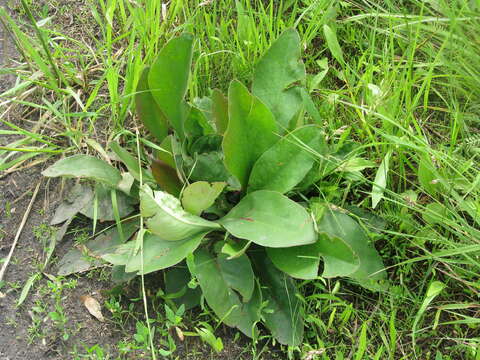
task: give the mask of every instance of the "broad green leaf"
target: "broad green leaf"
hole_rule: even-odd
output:
[[[317,248],[324,262],[324,267],[322,277],[326,278],[330,278],[342,276],[349,276],[359,269],[360,261],[358,257],[354,252],[351,246],[346,241],[339,237],[329,236],[324,234],[319,236]]]
[[[164,150],[165,151],[162,151],[158,150],[156,154],[157,159],[164,162],[165,163],[169,166],[174,169],[176,168],[176,165],[173,153],[173,147],[172,142],[175,141],[173,135],[168,135],[162,142],[160,146],[160,148]]]
[[[173,241],[182,240],[207,231],[220,228],[218,224],[206,220],[200,217],[188,213],[182,208],[179,200],[170,194],[160,191],[153,192],[148,186],[144,185],[140,194],[140,204],[142,216],[146,218],[146,224],[152,233],[159,236],[164,240]]]
[[[236,237],[249,240],[257,244],[268,247],[290,247],[315,243],[317,239],[317,235],[314,229],[313,221],[309,213],[301,206],[288,198],[277,192],[265,190],[261,190],[251,193],[246,196],[224,217],[218,221],[230,233]]]
[[[187,286],[189,283],[192,277],[188,269],[185,264],[180,264],[165,271],[165,292],[168,297],[179,306],[184,305],[186,311],[200,305],[202,292],[199,286],[193,289]]]
[[[387,182],[389,167],[390,158],[392,154],[392,150],[388,151],[379,167],[377,171],[376,177],[375,177],[372,189],[372,206],[373,210],[376,207],[383,197],[384,192],[387,184]]]
[[[223,182],[228,182],[231,187],[239,188],[238,180],[230,174],[225,166],[224,160],[222,152],[210,152],[208,153],[197,154],[194,159],[191,169],[189,180],[194,181]]]
[[[140,167],[138,159],[130,154],[127,150],[123,148],[116,142],[109,143],[110,148],[118,157],[127,168],[129,173],[138,181],[140,181],[140,170],[142,174],[142,178],[143,182],[153,182],[154,180],[151,173]]]
[[[219,182],[209,183],[204,181],[200,181],[191,184],[186,187],[182,194],[182,204],[185,210],[195,215],[200,216],[203,211],[207,209],[214,204],[215,200],[221,193],[227,184],[223,182]]]
[[[114,284],[119,284],[127,282],[131,280],[137,276],[137,274],[135,273],[129,273],[125,271],[125,265],[114,265],[112,268],[111,274],[111,278]]]
[[[331,264],[338,264],[341,260],[342,270],[345,265],[345,269],[350,271],[355,265],[352,259],[350,248],[358,259],[360,263],[357,269],[347,276],[358,281],[363,286],[374,289],[376,280],[384,279],[386,275],[383,263],[381,258],[371,243],[365,232],[358,223],[349,216],[338,211],[327,209],[318,225],[318,230],[320,234],[324,234],[330,238],[332,242],[329,246],[322,249],[325,257],[330,257]],[[332,270],[327,275],[333,275],[340,276],[339,271]],[[345,273],[340,275],[346,276]]]
[[[284,248],[266,248],[266,251],[270,259],[277,268],[282,271],[295,278],[308,280],[309,279],[314,279],[317,277],[320,260],[320,250],[317,243],[307,245]]]
[[[178,37],[174,38],[167,43],[160,51],[157,58],[151,68],[148,75],[148,84],[154,99],[161,110],[180,137],[183,138],[183,124],[185,119],[187,108],[184,99],[187,87],[191,64],[192,57],[193,37],[189,34],[183,34]]]
[[[297,346],[301,344],[303,337],[304,329],[302,304],[297,296],[298,292],[292,279],[287,275],[277,270],[270,260],[263,251],[259,251],[253,254],[253,262],[255,266],[255,272],[259,278],[262,288],[262,293],[264,298],[268,303],[263,314],[265,324],[275,338],[282,344],[293,346]]]
[[[296,117],[302,107],[303,102],[301,88],[296,84],[299,82],[303,84],[306,80],[306,73],[304,63],[300,60],[301,54],[301,47],[300,38],[297,32],[293,29],[288,29],[277,39],[255,67],[252,91],[272,112],[279,126],[281,134],[285,131]]]
[[[150,273],[158,270],[165,269],[177,264],[187,257],[187,255],[195,251],[196,248],[200,245],[201,241],[207,232],[201,232],[178,241],[169,241],[153,234],[147,234],[144,236],[143,251],[140,251],[137,255],[130,257],[126,265],[126,272],[138,272],[138,274],[142,274],[142,260],[141,256],[143,252],[143,275],[144,274]]]
[[[138,199],[127,196],[124,192],[115,190],[116,200],[116,207],[113,206],[111,192],[113,190],[98,182],[95,186],[93,199],[85,206],[79,212],[91,219],[96,219],[100,221],[111,221],[115,220],[115,211],[117,211],[121,219],[134,211],[134,205],[138,203]]]
[[[242,302],[247,302],[251,299],[254,289],[255,284],[253,270],[249,258],[244,254],[238,257],[229,259],[227,254],[219,254],[217,258],[217,262],[223,278],[229,287],[237,291],[242,297]]]
[[[113,188],[115,188],[122,179],[120,172],[115,168],[104,161],[94,157],[80,154],[65,158],[58,161],[42,172],[42,175],[49,177],[55,177],[64,176],[81,178],[85,178],[101,182]]]
[[[221,267],[217,258],[215,258],[204,249],[200,249],[194,253],[195,275],[198,280],[205,298],[208,304],[222,321],[229,326],[236,327],[246,335],[252,338],[256,322],[260,320],[259,311],[261,303],[257,296],[252,297],[249,303],[245,304],[240,300],[231,283],[232,279],[228,280],[228,278],[237,275],[242,283],[235,286],[243,289],[245,279],[241,279],[243,275],[242,270],[252,272],[251,268],[248,270],[246,266],[247,260],[250,266],[248,259],[245,261],[240,258],[226,261],[232,261],[226,266]],[[236,273],[234,269],[235,265],[240,266]],[[225,275],[225,270],[229,270],[229,275]],[[253,273],[251,273],[251,280],[253,283]]]
[[[135,95],[136,112],[142,122],[152,135],[156,138],[159,143],[162,142],[167,135],[169,126],[168,121],[166,117],[157,104],[150,90],[148,81],[149,77],[150,68],[146,67],[142,72],[139,79]]]
[[[260,156],[278,140],[277,129],[273,115],[263,103],[248,92],[247,88],[238,81],[232,81],[229,88],[229,97],[228,101],[229,109],[229,120],[228,127],[223,140],[223,147],[225,158],[225,164],[227,168],[239,181],[244,189],[247,185],[249,176],[253,166]]]
[[[295,187],[306,175],[309,172],[318,156],[317,154],[322,154],[325,150],[326,145],[320,128],[314,125],[301,127],[285,136],[264,153],[257,161],[252,170],[249,181],[249,191],[262,190],[273,190],[282,193],[286,193]]]
[[[190,148],[190,152],[192,155],[196,153],[200,154],[212,152],[217,152],[222,150],[222,145],[223,137],[217,134],[208,134],[210,135],[203,136],[199,138],[194,142]]]
[[[177,171],[164,161],[160,160],[154,159],[151,164],[151,169],[155,180],[161,189],[177,197],[180,193],[182,188],[182,182],[178,176]]]
[[[221,91],[214,89],[212,92],[212,111],[213,119],[215,123],[217,132],[218,134],[223,135],[227,129],[228,125],[228,102],[227,98],[223,95]]]
[[[338,41],[335,31],[330,28],[327,24],[324,24],[323,28],[324,32],[325,40],[326,38],[327,45],[330,51],[333,56],[340,64],[344,64],[345,62],[344,63],[343,53]]]
[[[118,232],[118,228],[115,226],[99,235],[86,243],[79,249],[74,247],[67,252],[59,262],[58,267],[57,275],[65,276],[70,274],[84,272],[96,267],[103,265],[103,261],[99,258],[104,255],[115,251],[120,244],[122,244],[122,240]],[[138,229],[138,222],[134,221],[130,221],[121,225],[125,239],[130,238]]]
[[[191,107],[188,115],[185,120],[184,126],[184,130],[185,134],[190,141],[194,141],[199,138],[205,135],[212,134],[215,132],[213,128],[208,121],[207,117],[205,115],[202,111],[195,107]]]

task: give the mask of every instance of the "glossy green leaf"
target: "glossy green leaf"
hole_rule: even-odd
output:
[[[169,241],[153,234],[147,234],[144,236],[143,251],[143,273],[145,274],[160,270],[165,269],[177,264],[186,258],[188,254],[194,252],[207,232],[202,232],[188,237],[182,240],[176,241]],[[142,250],[137,255],[130,257],[126,265],[126,272],[138,272],[138,274],[142,274]]]
[[[218,134],[223,135],[227,129],[228,125],[228,101],[226,97],[218,89],[214,89],[211,96],[212,102],[212,111],[213,119],[215,123],[217,132]]]
[[[104,161],[94,157],[86,155],[75,155],[60,160],[42,172],[42,175],[49,177],[56,177],[63,176],[81,178],[85,178],[101,182],[113,188],[115,188],[122,179],[121,173],[115,168]]]
[[[277,269],[262,250],[253,254],[253,260],[255,267],[255,272],[259,278],[262,286],[262,292],[264,300],[268,301],[266,308],[263,314],[265,324],[272,334],[281,344],[293,346],[297,346],[301,344],[303,338],[304,328],[302,303],[297,296],[298,291],[292,279],[287,275]]]
[[[299,128],[285,136],[264,153],[257,161],[252,170],[249,181],[249,191],[262,190],[273,190],[282,193],[286,193],[295,187],[306,175],[312,167],[315,161],[319,158],[318,154],[322,154],[325,150],[326,145],[320,128],[314,125]]]
[[[299,82],[303,84],[306,80],[306,73],[304,63],[300,60],[301,54],[301,44],[299,34],[293,29],[288,29],[277,39],[255,67],[252,91],[272,112],[279,125],[281,134],[287,129],[299,112],[302,107],[303,102],[301,88],[296,84]]]
[[[314,229],[313,221],[309,213],[300,205],[277,192],[265,190],[260,190],[251,193],[246,196],[224,217],[218,221],[230,233],[236,237],[249,240],[257,244],[268,247],[290,247],[315,243],[317,239],[317,235]]]
[[[246,87],[237,81],[232,81],[229,88],[229,97],[228,101],[229,109],[229,124],[223,140],[223,147],[226,167],[239,181],[243,188],[247,186],[249,176],[253,166],[260,156],[278,140],[277,129],[273,115],[263,103],[255,97],[249,93]]]
[[[386,274],[382,260],[367,236],[365,232],[358,223],[349,216],[338,211],[327,209],[318,225],[318,231],[322,234],[334,239],[332,245],[328,247],[330,251],[326,248],[322,249],[325,256],[329,256],[336,259],[336,264],[341,260],[344,266],[349,265],[351,270],[354,266],[350,252],[349,247],[360,262],[358,268],[348,276],[358,281],[362,286],[369,287],[375,287],[375,282],[385,278]],[[345,273],[341,274],[337,271],[333,270],[330,274],[340,275],[345,276]],[[341,239],[344,245],[339,241],[335,238]],[[339,251],[341,247],[345,251]]]
[[[177,171],[164,161],[160,160],[154,159],[151,164],[151,168],[153,176],[155,180],[161,189],[175,196],[179,195],[183,186],[181,181],[178,176]]]
[[[182,208],[179,200],[170,194],[160,191],[153,192],[148,186],[144,185],[140,193],[140,204],[142,216],[146,218],[145,223],[152,233],[167,241],[179,241],[207,231],[220,228],[218,224],[211,222],[187,212]]]
[[[372,208],[374,209],[378,204],[382,200],[384,192],[386,188],[388,175],[390,158],[392,154],[392,150],[388,151],[378,169],[374,180],[371,194],[372,198]]]
[[[183,99],[186,93],[192,58],[193,38],[190,34],[183,34],[178,37],[172,39],[161,49],[157,57],[148,74],[148,83],[153,97],[161,110],[180,137],[183,138],[183,125],[187,112],[187,108]]]
[[[314,279],[318,276],[318,272],[320,260],[320,250],[318,246],[318,242],[308,245],[299,246],[284,248],[266,248],[266,251],[273,264],[280,270],[295,278],[308,280],[309,279]]]
[[[182,194],[182,204],[185,210],[195,215],[201,215],[202,212],[207,209],[214,204],[215,200],[221,193],[226,186],[226,182],[219,182],[209,183],[204,181],[200,181],[191,184],[186,187]]]
[[[156,138],[158,142],[162,142],[167,135],[169,126],[168,121],[165,115],[160,109],[150,91],[148,80],[149,76],[150,68],[146,67],[142,72],[139,79],[135,95],[136,112],[142,122],[152,135]]]
[[[241,279],[244,275],[241,271],[247,271],[247,273],[252,271],[248,259],[245,261],[241,258],[225,261],[230,261],[229,265],[220,266],[218,259],[214,257],[204,249],[200,249],[194,253],[195,275],[198,280],[205,298],[208,304],[222,321],[229,326],[236,327],[246,335],[252,337],[254,331],[255,323],[260,320],[259,311],[261,303],[258,296],[253,296],[249,303],[245,304],[242,302],[232,286],[232,276],[237,275],[239,283],[235,283],[235,287],[244,289],[245,285],[245,279]],[[253,273],[251,273],[251,281],[253,284]],[[235,265],[239,266],[235,273]],[[227,269],[229,274],[224,273]],[[243,290],[244,294],[247,290]]]

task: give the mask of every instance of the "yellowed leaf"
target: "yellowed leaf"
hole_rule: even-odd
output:
[[[99,320],[99,321],[104,322],[104,318],[101,311],[101,306],[97,300],[92,297],[88,295],[84,296],[81,296],[80,299],[91,315],[92,315]]]

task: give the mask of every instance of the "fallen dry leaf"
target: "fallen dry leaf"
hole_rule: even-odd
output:
[[[179,327],[175,327],[175,330],[177,335],[179,339],[179,340],[183,342],[184,340],[184,336],[183,332]]]
[[[84,296],[86,295],[80,297],[80,299],[91,315],[92,315],[99,320],[99,321],[104,322],[104,318],[101,312],[101,306],[97,300],[92,297],[88,295]]]

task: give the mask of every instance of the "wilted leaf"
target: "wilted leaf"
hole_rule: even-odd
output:
[[[142,122],[152,135],[156,138],[158,142],[162,142],[167,135],[169,126],[167,118],[156,102],[149,88],[148,80],[149,76],[150,68],[146,67],[142,72],[139,79],[135,95],[136,112]]]
[[[55,177],[64,176],[91,179],[100,182],[102,182],[112,188],[116,188],[117,184],[122,180],[122,176],[118,170],[104,161],[94,157],[86,155],[75,155],[60,160],[42,172],[42,175],[49,177]]]
[[[250,240],[257,244],[268,247],[290,247],[315,243],[317,239],[317,235],[314,229],[313,221],[309,213],[300,205],[277,192],[266,190],[260,190],[246,195],[225,217],[217,221],[223,226],[233,235],[239,238]]]
[[[311,125],[299,128],[283,137],[260,157],[255,164],[252,170],[249,181],[249,190],[253,191],[258,190],[273,190],[282,193],[286,193],[295,187],[306,175],[310,170],[315,162],[324,151],[326,146],[320,127]]]
[[[183,99],[186,93],[192,58],[193,37],[189,34],[183,34],[178,37],[172,39],[161,49],[157,57],[148,74],[148,84],[153,97],[161,110],[175,130],[179,137],[183,139],[184,133],[183,124],[188,111],[186,104]]]
[[[76,273],[84,272],[96,267],[103,265],[103,261],[99,258],[105,254],[113,252],[122,242],[116,226],[99,235],[94,239],[89,241],[83,245],[80,249],[76,248],[71,248],[59,262],[57,274],[64,276]],[[135,221],[130,221],[123,224],[122,228],[125,239],[130,238],[138,228],[138,223]]]
[[[83,304],[87,309],[91,315],[92,315],[101,322],[105,321],[101,311],[101,306],[97,300],[92,297],[88,295],[84,296],[86,295],[80,297],[80,299]]]
[[[157,191],[153,192],[147,185],[144,185],[140,194],[141,204],[141,214],[146,218],[146,224],[150,231],[163,239],[171,241],[182,240],[206,231],[221,228],[218,224],[206,220],[200,217],[188,213],[181,207],[180,200],[171,195],[161,191]]]
[[[273,116],[270,110],[258,99],[249,93],[246,87],[237,81],[232,81],[229,88],[229,97],[228,101],[229,109],[229,124],[223,140],[223,147],[225,158],[225,164],[227,168],[239,181],[244,189],[247,185],[249,176],[253,166],[260,156],[278,140],[278,136],[276,134],[278,130]]]
[[[253,94],[259,98],[272,112],[276,121],[279,125],[280,133],[288,129],[293,119],[298,115],[303,103],[301,88],[296,83],[304,83],[306,79],[306,73],[304,63],[300,60],[301,54],[301,47],[300,38],[295,29],[288,29],[275,41],[267,52],[261,59],[255,68],[252,90]]]
[[[195,215],[201,215],[202,212],[207,209],[214,204],[215,200],[221,193],[225,187],[227,183],[219,182],[209,183],[205,181],[200,181],[191,184],[186,187],[182,194],[182,204],[185,210]]]
[[[50,225],[54,225],[59,224],[67,220],[72,218],[82,209],[89,203],[93,200],[94,193],[93,192],[91,186],[84,184],[76,184],[71,189],[66,197],[59,206],[58,206],[52,219],[50,222]]]
[[[134,209],[133,205],[137,204],[139,200],[128,196],[123,192],[110,189],[102,184],[99,183],[95,185],[94,194],[94,198],[79,212],[82,214],[92,219],[95,219],[95,207],[96,209],[96,219],[100,221],[111,221],[115,220],[115,216],[111,193],[112,191],[116,191],[116,205],[120,218],[122,218],[130,214]]]

